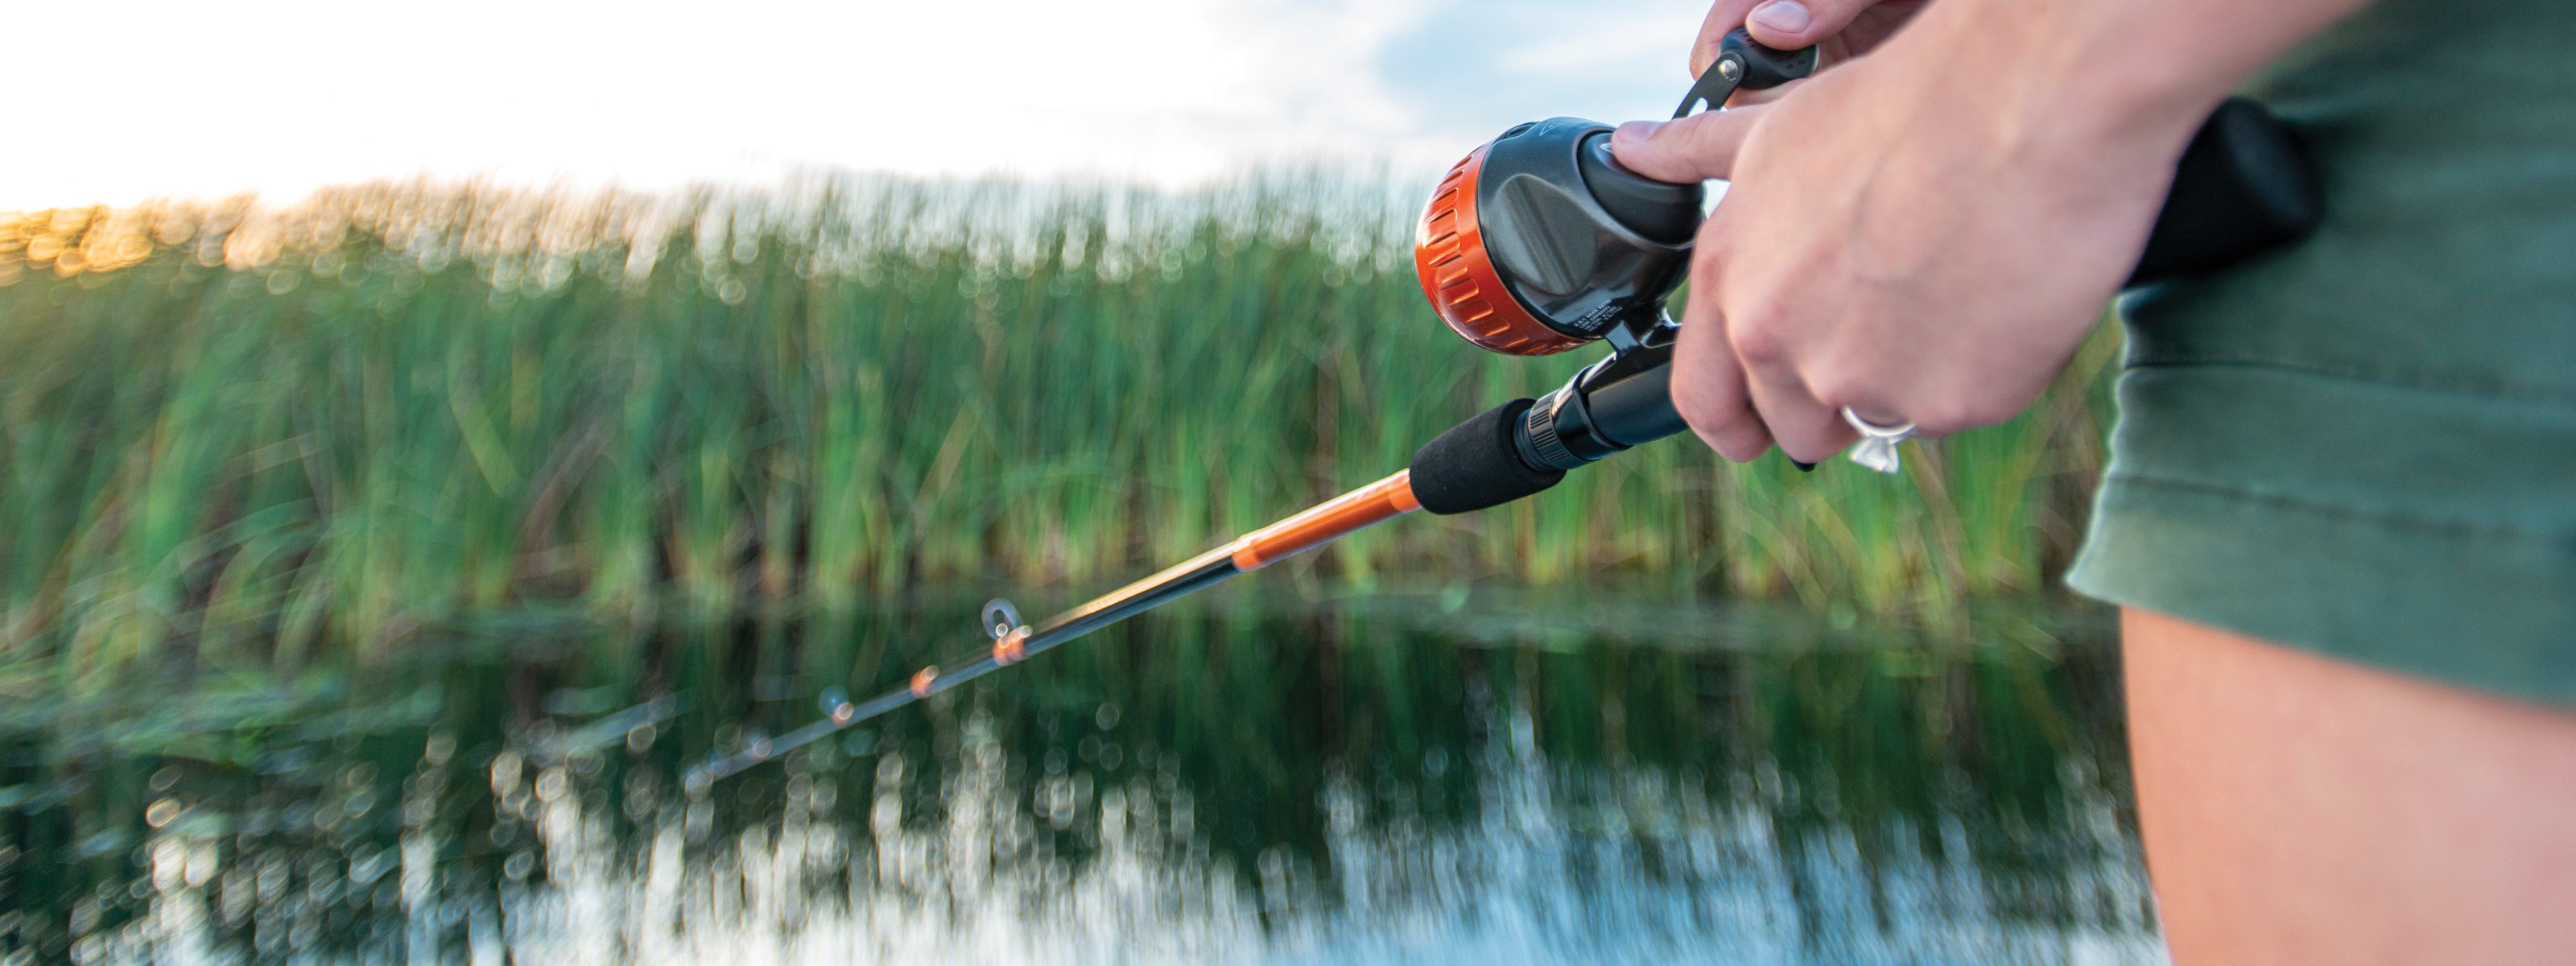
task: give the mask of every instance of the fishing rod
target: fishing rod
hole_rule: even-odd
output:
[[[960,664],[923,666],[905,684],[855,704],[837,687],[823,696],[824,719],[774,739],[758,738],[691,771],[684,781],[699,788],[833,733],[927,698],[1163,604],[1418,509],[1445,516],[1493,507],[1544,491],[1571,470],[1687,428],[1670,399],[1670,365],[1677,326],[1662,306],[1684,277],[1704,210],[1704,186],[1653,181],[1628,172],[1610,155],[1610,125],[1562,117],[1518,125],[1470,153],[1442,177],[1416,226],[1415,264],[1424,293],[1446,325],[1481,348],[1536,357],[1605,341],[1613,351],[1546,395],[1508,401],[1450,428],[1417,451],[1407,467],[1031,626],[1006,599],[984,605],[982,624],[989,648]],[[2290,130],[2253,101],[2238,98],[2223,103],[2198,131],[2177,163],[2175,180],[2126,289],[2207,273],[2304,236],[2323,214],[2313,175]],[[1736,91],[1776,87],[1814,72],[1818,52],[1767,49],[1737,29],[1673,115],[1720,109]]]

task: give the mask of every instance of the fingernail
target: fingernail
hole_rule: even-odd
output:
[[[1802,472],[1812,472],[1815,468],[1817,464],[1808,462],[1799,461],[1792,459],[1791,461],[1796,468]]]
[[[1646,121],[1630,121],[1622,124],[1613,131],[1611,147],[1614,154],[1622,147],[1641,144],[1651,139],[1655,133],[1666,122]]]
[[[1806,6],[1796,0],[1775,0],[1754,10],[1750,16],[1749,21],[1781,34],[1797,34],[1807,29],[1812,21],[1811,13]]]

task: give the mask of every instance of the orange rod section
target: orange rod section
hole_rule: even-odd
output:
[[[1249,572],[1375,524],[1417,510],[1420,506],[1410,489],[1409,470],[1396,473],[1237,539],[1231,550],[1231,558],[1239,571]]]

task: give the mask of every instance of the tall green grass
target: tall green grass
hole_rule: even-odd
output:
[[[741,194],[579,195],[426,184],[331,190],[292,210],[183,203],[0,216],[0,647],[76,669],[112,666],[183,647],[204,655],[284,660],[322,644],[380,647],[462,611],[541,605],[615,619],[797,602],[830,608],[936,581],[977,578],[1100,588],[1402,466],[1417,443],[1492,402],[1549,389],[1585,360],[1493,357],[1454,338],[1430,314],[1410,273],[1411,190],[1327,176],[1275,176],[1193,194],[992,184],[844,181]],[[1295,569],[1306,578],[1368,582],[1387,572],[1550,582],[1612,574],[1633,584],[1794,598],[1819,608],[1956,617],[1966,596],[2038,588],[2068,553],[2100,452],[2105,334],[2034,411],[2009,425],[1919,447],[1902,478],[1884,478],[1838,463],[1801,475],[1776,458],[1729,468],[1689,441],[1662,442],[1573,475],[1559,490],[1503,510],[1382,527]]]

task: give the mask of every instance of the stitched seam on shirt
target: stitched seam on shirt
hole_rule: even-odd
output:
[[[2422,372],[2312,363],[2294,363],[2275,359],[2224,355],[2196,355],[2184,357],[2126,360],[2123,369],[2184,368],[2202,365],[2262,368],[2405,388],[2504,401],[2539,402],[2576,409],[2576,391],[2510,381],[2467,379]]]
[[[2539,532],[2367,510],[2285,494],[2261,492],[2229,485],[2148,475],[2130,471],[2116,471],[2107,475],[2107,481],[2206,496],[2221,496],[2324,516],[2385,526],[2397,530],[2449,537],[2463,537],[2481,540],[2561,545],[2565,548],[2576,548],[2576,535]]]

